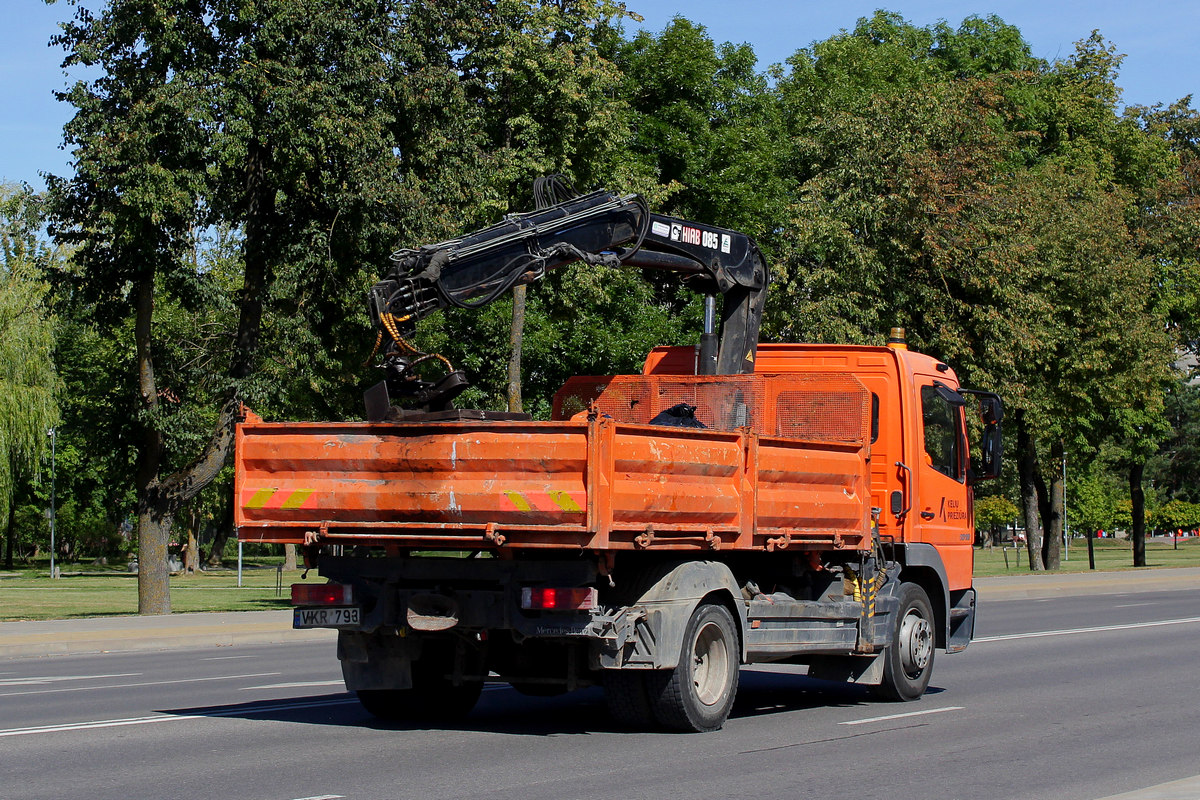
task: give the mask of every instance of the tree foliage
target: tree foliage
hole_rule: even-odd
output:
[[[392,111],[377,101],[388,64],[379,45],[386,39],[391,9],[387,3],[361,0],[316,8],[301,2],[146,2],[114,0],[95,15],[82,6],[55,42],[67,51],[66,65],[91,66],[101,77],[78,81],[61,95],[77,109],[64,134],[76,160],[74,177],[50,179],[58,238],[79,245],[77,278],[69,288],[72,301],[87,306],[106,329],[132,335],[136,365],[126,384],[135,396],[140,563],[139,608],[144,614],[169,611],[165,561],[167,540],[174,515],[219,473],[230,443],[239,401],[269,394],[256,370],[265,310],[285,309],[290,323],[279,338],[326,345],[310,349],[310,376],[341,362],[348,294],[365,283],[360,258],[380,258],[386,247],[375,236],[388,218],[368,211],[387,206],[393,156],[386,134]],[[206,315],[223,330],[199,346],[223,379],[216,384],[169,377],[173,322],[186,324]],[[231,286],[202,260],[199,232],[223,225],[236,239],[240,269]],[[171,440],[181,415],[212,431],[200,448],[173,448]]]
[[[60,382],[53,363],[54,321],[46,305],[47,286],[42,277],[55,263],[59,255],[41,242],[38,235],[42,220],[39,199],[25,187],[18,187],[0,184],[0,522],[6,530],[4,560],[7,567],[13,566],[13,515],[17,488],[33,471],[47,445],[47,430],[58,421],[57,395]]]
[[[678,16],[663,31],[624,34],[625,6],[606,0],[465,0],[461,2],[246,0],[112,0],[93,13],[79,5],[59,38],[68,64],[92,68],[61,95],[76,110],[64,133],[75,174],[51,179],[52,235],[73,250],[71,269],[30,273],[30,292],[48,275],[56,290],[58,369],[71,387],[63,402],[64,425],[77,433],[76,519],[96,519],[107,495],[110,526],[136,509],[148,610],[165,610],[163,560],[170,522],[188,503],[224,520],[229,488],[221,472],[238,403],[248,401],[264,416],[338,420],[360,414],[360,391],[379,379],[368,363],[373,339],[362,298],[393,250],[447,239],[529,206],[533,177],[560,172],[578,187],[642,192],[657,210],[744,231],[755,237],[775,268],[765,338],[879,344],[891,326],[905,326],[913,346],[954,365],[964,382],[1003,393],[1020,451],[1022,502],[1033,566],[1055,566],[1064,515],[1061,463],[1104,462],[1076,483],[1071,524],[1117,524],[1121,495],[1137,496],[1143,466],[1158,488],[1146,502],[1192,501],[1189,394],[1172,370],[1178,351],[1200,342],[1200,118],[1188,99],[1149,108],[1120,109],[1118,51],[1095,32],[1059,61],[1037,59],[1017,28],[992,15],[921,27],[882,10],[824,41],[801,48],[784,65],[760,71],[751,46],[715,43],[702,27]],[[555,389],[570,375],[636,371],[649,346],[694,342],[701,318],[698,297],[657,276],[572,266],[530,288],[521,335],[524,406],[544,417]],[[478,312],[452,311],[421,321],[417,344],[445,355],[475,383],[461,403],[503,407],[513,307],[502,301]],[[977,505],[980,520],[1012,511],[996,498]],[[21,247],[39,247],[23,221]]]
[[[1178,170],[1167,145],[1117,112],[1119,55],[1096,33],[1079,43],[1072,57],[1049,64],[1031,58],[1017,31],[995,17],[967,19],[960,28],[915,26],[882,11],[845,33],[797,54],[781,87],[802,180],[790,221],[797,234],[783,255],[770,332],[790,338],[877,342],[889,326],[904,326],[917,346],[955,365],[968,382],[1001,389],[1027,444],[1020,459],[1033,566],[1056,566],[1062,529],[1062,485],[1057,464],[1068,451],[1087,455],[1109,436],[1135,432],[1150,441],[1175,356],[1167,308],[1158,290],[1164,278],[1164,247],[1145,235],[1159,217],[1174,211],[1163,186]]]

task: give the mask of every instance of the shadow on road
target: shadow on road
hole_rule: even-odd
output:
[[[449,730],[500,733],[525,736],[584,735],[603,733],[657,733],[624,728],[610,719],[605,708],[602,690],[596,687],[554,697],[525,697],[505,684],[488,684],[476,708],[464,720],[442,723],[416,722],[385,722],[375,719],[362,708],[353,694],[346,692],[214,706],[164,709],[160,712],[182,716],[221,717],[363,728],[377,730]],[[738,720],[825,707],[845,708],[878,705],[885,709],[897,706],[873,702],[866,687],[812,679],[787,673],[742,670],[738,695],[730,719],[733,724]],[[929,695],[943,691],[931,686]]]

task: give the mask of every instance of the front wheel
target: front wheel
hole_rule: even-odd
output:
[[[655,672],[647,675],[646,683],[651,707],[658,722],[666,727],[684,731],[705,732],[720,729],[730,714],[737,688],[740,659],[736,624],[729,610],[723,605],[707,603],[699,605],[688,621],[678,666],[672,670]]]
[[[926,592],[918,584],[904,583],[900,586],[898,610],[892,641],[884,655],[884,673],[882,682],[873,692],[880,698],[893,701],[911,701],[920,698],[927,689],[933,669],[935,646],[934,614]]]

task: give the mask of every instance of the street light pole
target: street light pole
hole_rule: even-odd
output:
[[[56,502],[56,429],[52,426],[48,432],[52,447],[52,480],[50,514],[50,573],[51,579],[57,578],[55,556],[56,544],[55,540]]]

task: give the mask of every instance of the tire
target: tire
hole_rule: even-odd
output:
[[[646,680],[647,672],[638,670],[608,670],[604,676],[604,693],[606,705],[610,715],[618,724],[632,728],[645,729],[653,725],[655,720],[648,693]]]
[[[665,727],[681,731],[704,732],[717,730],[723,726],[731,710],[737,689],[740,660],[740,650],[736,624],[729,610],[722,605],[707,603],[699,605],[687,623],[678,666],[674,669],[649,673],[646,680],[650,703],[655,719]]]
[[[936,638],[934,626],[935,620],[927,594],[919,585],[905,582],[900,586],[898,612],[893,631],[893,639],[884,654],[884,673],[882,682],[872,693],[884,700],[905,702],[919,699],[927,689],[933,669]]]
[[[420,689],[396,690],[361,690],[355,693],[363,708],[378,719],[389,721],[457,721],[465,717],[477,703],[482,691],[482,682],[471,682],[456,686],[449,685]]]
[[[511,687],[520,694],[530,697],[553,697],[565,694],[567,691],[565,684],[545,684],[516,681],[509,683]]]
[[[466,716],[478,702],[483,686],[483,680],[464,680],[455,685],[451,676],[454,669],[454,648],[439,648],[427,647],[424,656],[412,664],[412,689],[362,690],[355,692],[362,707],[378,719],[389,721],[456,721]],[[466,669],[479,673],[482,667],[481,659],[468,656]]]

